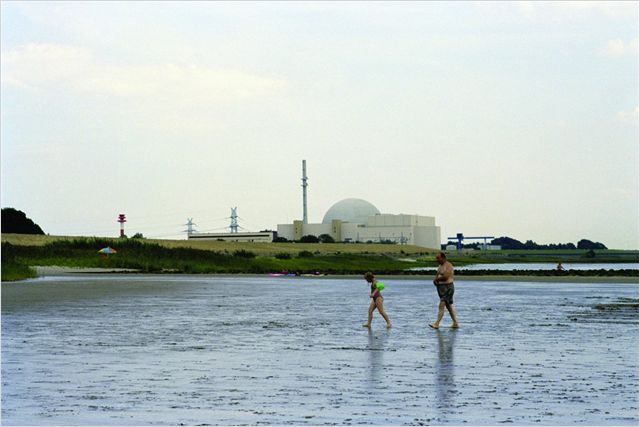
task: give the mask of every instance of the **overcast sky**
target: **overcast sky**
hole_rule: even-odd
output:
[[[366,199],[384,213],[405,213],[435,216],[444,237],[456,234],[506,236],[543,243],[576,242],[583,237],[602,242],[611,248],[638,248],[639,228],[639,15],[637,2],[403,3],[316,3],[24,2],[1,2],[1,80],[2,206],[21,209],[50,235],[118,235],[117,214],[127,214],[126,234],[142,233],[148,237],[185,238],[186,218],[193,218],[198,231],[224,231],[232,207],[238,206],[240,225],[251,232],[302,218],[301,161],[307,159],[309,220],[318,223],[332,203],[351,197]]]

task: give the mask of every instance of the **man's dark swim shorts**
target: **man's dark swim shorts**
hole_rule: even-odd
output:
[[[445,301],[444,302],[453,305],[454,285],[453,283],[450,284],[438,284],[437,287],[437,291],[441,301]]]

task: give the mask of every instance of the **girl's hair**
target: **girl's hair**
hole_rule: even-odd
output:
[[[374,278],[374,274],[371,272],[366,272],[364,275],[365,280],[370,283],[372,282]]]

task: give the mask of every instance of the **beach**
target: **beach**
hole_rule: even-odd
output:
[[[438,299],[432,284],[422,279],[385,277],[385,307],[394,326],[388,331],[376,312],[371,330],[362,327],[369,301],[368,287],[362,278],[111,274],[56,275],[2,285],[2,425],[109,425],[289,425],[373,424],[396,425],[493,425],[501,423],[554,425],[638,425],[638,287],[619,283],[566,283],[461,281],[456,284],[455,304],[462,328],[453,331],[447,316],[437,332],[426,325],[434,320]]]

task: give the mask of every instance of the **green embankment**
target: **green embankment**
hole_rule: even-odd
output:
[[[417,264],[413,262],[400,260],[391,255],[378,253],[324,253],[317,251],[300,250],[294,254],[284,251],[271,255],[259,255],[254,251],[243,249],[217,251],[178,247],[167,247],[141,240],[128,239],[124,240],[114,239],[86,238],[88,239],[58,240],[37,246],[16,245],[6,242],[2,242],[2,280],[9,280],[4,273],[19,265],[29,265],[104,268],[120,268],[135,269],[145,273],[262,273],[286,271],[303,273],[358,274],[371,269],[381,273],[399,273]],[[115,247],[118,253],[111,255],[98,254],[98,249],[107,246]],[[429,264],[420,262],[423,267]]]
[[[417,274],[406,271],[413,267],[436,267],[434,256],[436,251],[409,245],[262,243],[208,241],[83,238],[2,234],[2,281],[16,280],[35,276],[35,271],[28,266],[47,266],[136,269],[144,273],[263,273],[287,271],[305,274],[318,272],[329,274],[360,274],[369,270],[381,274]],[[458,272],[463,275],[484,274],[491,273],[490,263],[563,262],[587,262],[594,263],[638,262],[638,251],[600,250],[590,254],[583,250],[527,251],[464,251],[460,253],[452,252],[447,255],[454,265],[459,266],[482,263],[487,265],[487,270],[480,272]],[[602,270],[597,273],[547,271],[530,273],[536,275],[613,275],[611,271]],[[112,255],[98,254],[98,249],[109,245],[119,251]],[[637,275],[637,270],[622,272],[622,275]],[[512,274],[504,271],[495,274]]]

